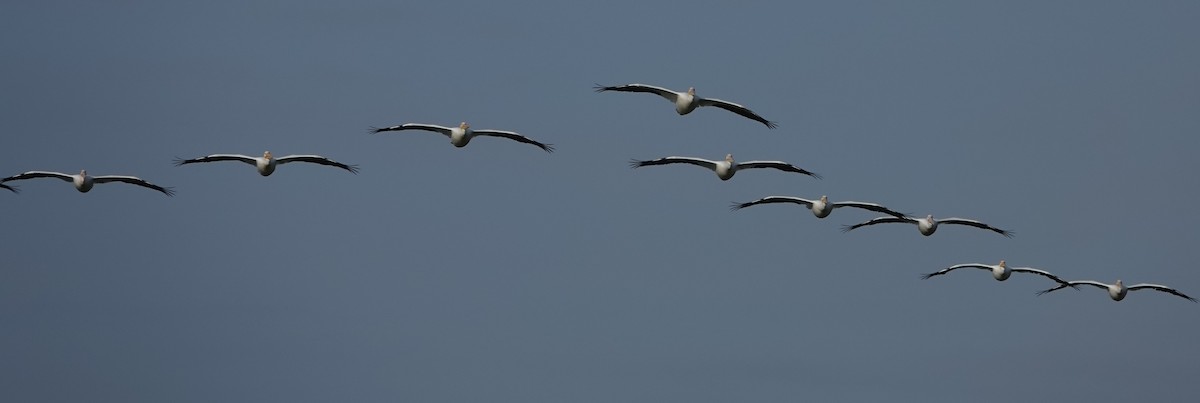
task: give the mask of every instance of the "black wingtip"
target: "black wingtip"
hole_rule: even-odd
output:
[[[548,153],[552,153],[555,151],[555,147],[551,144],[544,144],[539,147],[541,148]]]
[[[346,169],[347,170],[353,174],[358,174],[358,173],[360,169],[358,165],[348,165],[347,164]]]
[[[855,225],[844,225],[841,227],[841,231],[844,233],[848,232],[858,227],[854,226]]]
[[[637,160],[632,158],[629,162],[630,167],[635,169],[644,166],[644,161]]]
[[[773,121],[768,121],[763,123],[770,129],[775,129],[778,127],[778,123]]]
[[[604,86],[597,83],[594,83],[594,87],[593,88],[595,92],[604,92],[612,89],[615,87],[608,86]]]
[[[937,275],[936,271],[935,273],[931,273],[925,274],[920,275],[921,279],[926,280]]]
[[[175,157],[172,162],[174,166],[181,166],[185,164],[187,160],[179,157]]]
[[[733,202],[730,206],[730,210],[732,211],[736,211],[746,207],[750,205],[749,203],[745,203]]]

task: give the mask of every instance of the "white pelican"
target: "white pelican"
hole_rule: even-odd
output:
[[[762,117],[744,106],[730,102],[712,98],[706,98],[695,96],[695,87],[689,87],[686,92],[678,92],[655,86],[635,83],[617,86],[602,86],[597,84],[594,88],[598,92],[610,91],[629,92],[640,92],[656,94],[674,103],[678,114],[685,115],[693,111],[699,106],[713,106],[727,110],[761,123],[772,129],[776,128],[777,124]]]
[[[270,176],[275,170],[277,165],[292,162],[305,162],[337,167],[353,173],[359,172],[357,166],[340,163],[318,155],[289,155],[275,159],[269,151],[265,151],[262,157],[253,157],[237,154],[216,154],[190,159],[176,159],[174,165],[178,166],[193,163],[224,161],[239,161],[255,166],[260,176]]]
[[[852,201],[834,202],[829,202],[827,196],[823,195],[818,200],[810,200],[797,197],[783,196],[769,196],[751,202],[741,203],[734,203],[730,206],[732,210],[737,210],[755,205],[773,203],[790,203],[801,204],[807,206],[817,218],[824,218],[831,214],[834,209],[844,207],[850,207],[868,210],[886,214],[898,217],[905,217],[907,214],[900,213],[878,204]]]
[[[476,136],[482,136],[501,137],[536,146],[547,152],[553,152],[554,148],[552,144],[547,144],[536,141],[515,132],[494,130],[474,130],[465,122],[461,122],[458,127],[447,127],[429,124],[410,123],[382,128],[372,128],[371,133],[378,133],[388,131],[417,130],[423,130],[437,132],[448,137],[452,145],[456,147],[464,147]]]
[[[647,166],[661,165],[677,163],[685,163],[704,167],[714,171],[721,180],[729,180],[739,169],[772,168],[788,172],[799,173],[820,179],[820,175],[781,161],[751,161],[735,163],[731,154],[727,154],[723,161],[715,161],[697,158],[672,156],[648,161],[631,160],[631,167],[636,168]]]
[[[18,188],[14,186],[5,185],[1,183],[0,184],[0,188],[6,189],[14,193],[19,193],[19,188]]]
[[[31,171],[1,179],[0,183],[11,181],[39,178],[55,178],[74,183],[74,187],[81,193],[85,193],[91,190],[95,184],[102,183],[117,182],[121,182],[140,186],[158,191],[168,196],[174,196],[174,191],[170,188],[155,185],[139,178],[131,176],[105,175],[101,176],[92,176],[88,175],[86,170],[81,170],[79,174],[71,175],[57,172],[41,171]]]
[[[1170,293],[1189,300],[1193,302],[1197,302],[1197,300],[1174,289],[1162,285],[1142,283],[1126,287],[1119,278],[1115,284],[1107,284],[1095,281],[1086,280],[1082,281],[1071,281],[1063,283],[1056,287],[1038,292],[1039,295],[1055,291],[1069,286],[1074,287],[1081,285],[1089,285],[1105,289],[1107,290],[1111,299],[1115,301],[1120,301],[1125,298],[1128,291],[1143,289],[1150,289],[1163,292]]]
[[[922,275],[922,279],[927,279],[937,276],[946,274],[954,270],[962,268],[974,268],[990,270],[994,278],[999,281],[1005,281],[1015,272],[1037,274],[1051,279],[1065,287],[1070,285],[1060,278],[1046,271],[1025,267],[1009,268],[1004,260],[1001,260],[997,265],[989,265],[977,263],[963,264],[954,265],[932,273]]]
[[[860,227],[884,223],[908,223],[917,225],[919,231],[922,235],[927,236],[931,235],[936,231],[939,224],[951,224],[966,225],[989,230],[1011,238],[1013,234],[1009,231],[999,229],[975,220],[956,218],[934,219],[931,214],[924,218],[902,217],[880,217],[864,222],[843,227],[843,231],[849,231]]]

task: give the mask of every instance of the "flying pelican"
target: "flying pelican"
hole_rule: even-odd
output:
[[[997,265],[989,265],[977,263],[963,264],[954,265],[932,273],[921,275],[922,279],[928,279],[935,276],[944,275],[954,270],[962,268],[977,268],[991,271],[993,277],[999,281],[1005,281],[1015,272],[1037,274],[1051,279],[1065,287],[1070,285],[1058,277],[1046,271],[1025,267],[1009,268],[1004,260],[1001,260]]]
[[[475,136],[482,136],[501,137],[536,146],[547,152],[553,152],[554,148],[552,144],[547,144],[536,141],[515,132],[494,130],[473,130],[467,122],[461,122],[459,126],[454,128],[428,124],[411,123],[381,128],[372,128],[371,133],[379,133],[387,131],[418,130],[423,130],[437,132],[448,137],[452,145],[456,147],[465,147]]]
[[[721,180],[729,180],[739,169],[770,168],[778,169],[782,171],[798,173],[821,179],[820,175],[781,161],[751,161],[735,163],[732,154],[727,154],[723,161],[715,161],[697,158],[672,156],[648,161],[631,160],[631,167],[636,168],[647,166],[661,165],[677,163],[685,163],[704,167],[714,171]]]
[[[850,207],[868,210],[886,214],[896,217],[905,217],[905,214],[897,212],[878,204],[852,201],[834,202],[829,202],[827,196],[823,195],[818,200],[810,200],[797,197],[783,196],[769,196],[751,202],[741,203],[732,203],[731,209],[736,210],[760,204],[779,203],[790,203],[801,204],[807,206],[817,218],[824,218],[831,214],[834,209],[844,207]]]
[[[693,111],[699,106],[713,106],[727,110],[761,123],[772,129],[776,128],[777,124],[762,117],[744,106],[730,102],[712,98],[706,98],[695,96],[695,87],[689,87],[686,92],[678,92],[655,86],[637,83],[617,86],[602,86],[598,84],[594,87],[597,92],[613,91],[626,92],[640,92],[656,94],[674,103],[678,114],[685,115]]]
[[[81,170],[79,174],[71,175],[57,172],[43,171],[31,171],[1,179],[0,183],[12,181],[39,178],[56,178],[73,183],[74,187],[81,193],[85,193],[91,190],[95,184],[102,183],[117,182],[121,182],[140,186],[158,191],[168,196],[174,196],[174,191],[170,188],[155,185],[137,177],[113,175],[95,176],[88,175],[86,170]]]
[[[1063,283],[1056,287],[1038,292],[1039,295],[1055,291],[1069,286],[1074,287],[1081,285],[1089,285],[1105,289],[1107,290],[1111,299],[1115,301],[1120,301],[1126,297],[1128,291],[1143,289],[1150,289],[1163,292],[1170,293],[1189,300],[1193,302],[1197,302],[1197,300],[1174,289],[1162,285],[1141,283],[1126,287],[1119,278],[1115,284],[1107,284],[1095,281],[1086,280],[1082,281],[1071,281]]]
[[[269,151],[265,151],[262,157],[253,157],[237,154],[215,154],[186,160],[177,158],[174,163],[177,167],[187,164],[222,161],[239,161],[255,166],[260,176],[270,176],[275,170],[277,165],[293,162],[305,162],[337,167],[353,173],[359,172],[357,166],[340,163],[318,155],[289,155],[275,159]]]
[[[14,193],[19,193],[19,188],[18,188],[14,186],[5,185],[1,183],[0,184],[0,188],[6,189]]]
[[[843,227],[843,231],[849,231],[860,227],[884,223],[908,223],[917,225],[919,231],[922,235],[927,236],[931,235],[936,231],[939,224],[951,224],[966,225],[989,230],[1011,238],[1013,234],[1009,231],[999,229],[975,220],[956,218],[934,219],[931,214],[924,218],[902,217],[881,217],[860,223]]]

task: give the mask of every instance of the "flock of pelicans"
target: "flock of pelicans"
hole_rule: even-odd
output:
[[[834,209],[846,207],[861,209],[887,215],[844,227],[845,232],[861,227],[889,223],[903,223],[915,225],[921,235],[930,236],[943,224],[968,226],[988,230],[1011,238],[1012,233],[975,220],[958,218],[913,217],[878,204],[852,201],[829,202],[826,196],[813,200],[787,196],[770,196],[749,202],[732,204],[733,210],[764,204],[789,203],[806,206],[818,218],[826,218]],[[1107,290],[1112,301],[1122,301],[1129,291],[1147,289],[1169,293],[1196,302],[1193,298],[1167,286],[1146,283],[1127,286],[1119,280],[1112,284],[1086,280],[1080,281],[1066,281],[1046,271],[1025,267],[1010,268],[1003,259],[997,265],[975,263],[954,265],[935,272],[923,275],[924,279],[947,274],[962,267],[989,270],[997,281],[1004,281],[1014,273],[1028,273],[1043,276],[1057,283],[1056,287],[1040,291],[1038,295],[1069,287],[1077,289],[1082,285],[1089,285]],[[652,93],[671,101],[679,115],[686,115],[698,108],[708,106],[724,109],[760,123],[773,130],[777,125],[739,104],[712,98],[697,97],[694,87],[682,92],[644,84],[628,84],[617,86],[596,86],[596,92],[612,91]],[[720,180],[730,180],[738,170],[765,168],[806,175],[819,179],[820,175],[781,161],[755,161],[735,162],[732,155],[726,155],[724,159],[716,161],[699,158],[672,156],[650,160],[632,160],[632,168],[673,164],[688,164],[706,168],[714,172]],[[96,184],[117,182],[131,184],[147,188],[172,196],[174,192],[171,188],[160,186],[134,176],[112,175],[92,176],[82,169],[78,175],[47,171],[30,171],[0,179],[0,187],[16,193],[20,190],[8,182],[39,178],[55,178],[72,183],[79,192],[87,193]],[[370,129],[372,133],[412,130],[435,132],[447,137],[455,147],[464,147],[476,136],[499,137],[535,146],[547,152],[553,152],[554,147],[511,131],[491,130],[474,130],[465,121],[454,128],[430,124],[410,123],[387,127]],[[228,161],[238,161],[254,166],[261,176],[270,176],[278,165],[295,162],[311,163],[335,167],[354,173],[358,173],[358,168],[317,155],[290,155],[276,158],[268,151],[259,157],[236,154],[216,154],[190,159],[177,159],[174,165]]]

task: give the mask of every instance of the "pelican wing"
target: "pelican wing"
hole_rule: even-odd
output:
[[[1070,286],[1077,289],[1078,286],[1072,285],[1055,275],[1046,271],[1032,268],[1028,267],[1010,268],[1011,272],[1028,273],[1039,275],[1050,279],[1062,285]]]
[[[698,102],[700,106],[713,106],[733,112],[742,116],[762,123],[769,128],[773,129],[777,127],[777,123],[766,119],[747,108],[739,104],[712,98],[700,98]]]
[[[477,130],[473,131],[476,135],[497,137],[501,137],[536,146],[547,152],[553,152],[554,148],[552,144],[547,144],[536,141],[515,132],[508,131],[488,130]]]
[[[0,179],[0,183],[12,181],[39,178],[57,178],[69,182],[73,182],[75,176],[57,172],[43,171],[29,171],[24,173]]]
[[[1089,285],[1097,287],[1103,289],[1107,291],[1110,285],[1107,284],[1089,280],[1084,280],[1082,281],[1071,281],[1062,283],[1055,287],[1037,292],[1037,295],[1041,295],[1061,289],[1069,287],[1077,288],[1078,285]]]
[[[804,174],[821,180],[821,175],[800,168],[782,161],[745,161],[737,164],[738,169],[773,168],[784,171]]]
[[[992,266],[985,265],[976,263],[970,264],[964,264],[954,265],[940,270],[935,272],[921,275],[922,279],[928,279],[935,276],[944,275],[954,270],[962,268],[977,268],[987,270],[992,270]]]
[[[1133,285],[1127,288],[1131,291],[1141,289],[1152,289],[1158,291],[1169,293],[1189,300],[1193,302],[1197,302],[1197,300],[1178,291],[1172,288],[1161,285],[1144,283]]]
[[[277,164],[283,164],[291,162],[303,162],[312,163],[340,168],[356,174],[359,170],[357,165],[349,165],[334,161],[318,155],[289,155],[277,159]]]
[[[1,183],[0,184],[0,188],[6,189],[14,193],[19,193],[19,188],[18,188],[14,186],[5,185]]]
[[[379,133],[387,131],[419,130],[431,131],[440,133],[448,137],[451,135],[452,128],[437,125],[414,123],[407,123],[405,124],[381,128],[372,128],[371,133]]]
[[[867,210],[890,215],[896,217],[905,217],[909,215],[903,213],[897,212],[879,204],[851,201],[840,202],[832,203],[833,208],[849,207]]]
[[[804,205],[811,208],[814,202],[814,201],[796,197],[784,196],[769,196],[751,202],[741,203],[733,203],[730,209],[735,210],[761,204],[778,203],[792,203]]]
[[[861,227],[885,223],[916,223],[916,220],[909,217],[879,217],[868,221],[852,225],[843,226],[843,232],[847,232]]]
[[[176,158],[174,162],[175,166],[180,166],[192,163],[201,163],[223,161],[240,161],[256,167],[257,162],[256,158],[244,155],[236,154],[213,154],[207,156],[190,159],[184,159]]]
[[[663,165],[677,163],[682,163],[695,165],[705,167],[711,170],[715,170],[716,162],[714,161],[697,158],[687,157],[670,156],[653,160],[642,161],[636,160],[631,160],[631,167],[636,168],[647,166]]]
[[[623,92],[639,92],[656,94],[672,102],[676,102],[678,96],[677,92],[664,88],[650,85],[633,83],[635,84],[620,85],[618,86],[603,86],[596,84],[594,88],[596,92],[614,91]]]
[[[121,182],[140,186],[158,191],[168,196],[173,196],[174,192],[173,189],[156,185],[139,178],[131,176],[106,175],[104,176],[97,176],[93,177],[94,184],[95,183]]]
[[[992,231],[1010,238],[1014,235],[1009,231],[1000,229],[978,221],[974,220],[958,218],[937,219],[940,224],[954,224],[971,226]]]

